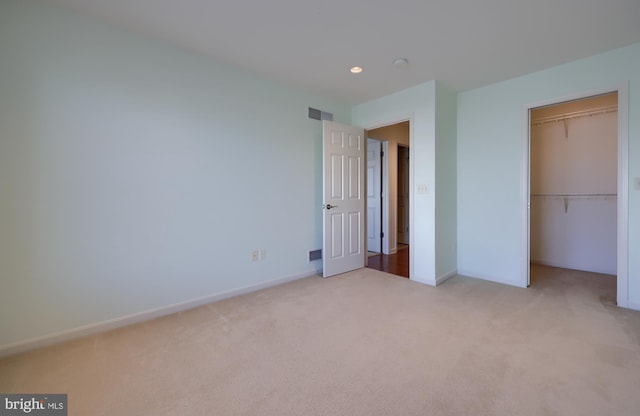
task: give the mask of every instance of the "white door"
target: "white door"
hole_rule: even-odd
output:
[[[323,276],[327,277],[364,267],[366,252],[364,233],[365,185],[364,181],[365,151],[364,130],[349,126],[323,120]]]
[[[367,141],[367,251],[381,253],[381,235],[382,231],[381,224],[381,164],[382,144],[379,140],[368,138]]]

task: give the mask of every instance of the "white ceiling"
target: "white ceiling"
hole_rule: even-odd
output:
[[[49,0],[125,27],[207,55],[252,73],[350,104],[358,103],[435,79],[459,91],[463,91],[561,64],[640,41],[640,0],[252,0]],[[407,58],[410,65],[405,69],[393,68],[392,60],[399,57]],[[363,66],[364,72],[356,77],[348,69],[355,65]]]

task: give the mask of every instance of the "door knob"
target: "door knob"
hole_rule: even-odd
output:
[[[337,206],[329,204],[327,204],[322,207],[325,208],[328,210],[332,209],[333,208],[337,208]]]

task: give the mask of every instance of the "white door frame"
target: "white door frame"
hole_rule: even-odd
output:
[[[390,244],[389,240],[390,234],[389,201],[388,199],[389,191],[389,164],[388,160],[389,150],[389,142],[383,139],[382,144],[382,149],[385,156],[382,161],[382,228],[383,232],[382,245],[382,253],[387,255],[391,254],[390,249]]]
[[[614,92],[618,92],[618,132],[617,215],[617,305],[625,308],[629,307],[628,298],[628,193],[629,189],[628,156],[629,145],[628,134],[629,106],[629,86],[628,82],[621,85],[589,91],[582,92],[566,96],[549,99],[529,104],[523,111],[524,142],[523,147],[521,196],[523,217],[522,226],[523,239],[522,244],[523,250],[522,254],[521,287],[527,287],[530,283],[530,161],[530,149],[531,145],[530,132],[530,110],[538,107],[566,102]]]
[[[383,151],[382,144],[382,140],[372,138],[367,135],[366,142],[366,157],[367,168],[365,178],[367,193],[366,222],[367,230],[366,234],[367,238],[367,252],[383,253],[383,249],[381,233],[384,233],[382,219],[384,195],[382,185],[382,169],[383,159],[381,155]],[[369,203],[371,199],[376,200],[377,209],[377,213],[372,231],[373,237],[369,234],[369,226],[372,219],[370,215]],[[374,167],[374,172],[375,178],[369,178],[369,166],[370,162],[369,158],[371,145],[375,146]],[[373,188],[374,198],[369,198],[370,187],[370,183]]]
[[[413,141],[413,115],[399,117],[373,125],[365,126],[365,133],[368,138],[368,131],[409,121],[409,150],[410,154],[409,167],[409,269],[409,278],[412,279],[414,268],[413,245],[414,232],[413,228],[414,220],[413,222],[414,209],[413,205],[414,197],[413,193],[414,173],[414,167],[413,162],[415,158],[413,154],[414,149],[411,145]],[[383,254],[394,254],[397,250],[397,245],[392,249],[389,239],[390,233],[390,223],[392,220],[389,215],[389,204],[391,203],[388,198],[389,192],[389,143],[387,140],[377,139],[382,141],[384,154],[385,154],[382,164],[382,176],[383,206],[382,210],[383,216],[382,223],[382,227],[384,234],[382,241],[382,250]],[[365,206],[365,212],[367,211]]]

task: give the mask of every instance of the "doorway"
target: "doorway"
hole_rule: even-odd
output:
[[[611,301],[620,304],[621,282],[626,283],[626,269],[620,267],[621,261],[626,255],[626,244],[620,233],[626,233],[626,217],[620,209],[626,199],[626,190],[622,187],[627,148],[624,132],[620,132],[619,91],[615,91],[529,108],[528,243],[528,284],[535,286],[537,280],[567,272],[584,276],[594,274],[602,275],[602,283],[610,286]]]
[[[367,184],[367,216],[368,252],[367,267],[372,268],[403,277],[409,277],[409,231],[410,227],[409,178],[409,149],[410,125],[408,120],[367,131],[367,144],[373,146],[373,154],[368,147]],[[380,169],[376,171],[374,160],[380,155]],[[380,233],[375,225],[379,218]],[[368,204],[370,196],[372,200],[373,207]],[[377,179],[380,174],[379,186]]]

